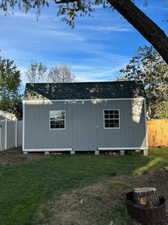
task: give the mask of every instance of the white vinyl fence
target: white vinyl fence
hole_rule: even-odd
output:
[[[22,146],[22,121],[16,121],[18,120],[13,121],[5,120],[2,121],[1,119],[0,124],[0,151],[1,151],[15,147],[19,147]]]

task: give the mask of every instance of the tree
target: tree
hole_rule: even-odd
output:
[[[61,64],[50,69],[47,69],[47,68],[44,64],[40,63],[32,63],[25,73],[27,78],[28,82],[33,83],[39,83],[48,82],[57,83],[72,82],[75,80],[75,76],[72,73],[70,69],[71,68],[64,64]]]
[[[21,84],[20,76],[20,72],[14,64],[14,61],[9,59],[5,59],[1,57],[0,58],[0,109],[5,111],[13,113],[17,116],[19,117],[20,116],[17,111],[17,109],[18,105],[21,100],[21,97],[19,92],[20,82]]]
[[[60,5],[59,8],[58,15],[64,15],[65,17],[63,18],[68,24],[73,25],[73,20],[74,22],[75,17],[80,16],[90,15],[95,8],[96,5],[102,5],[102,7],[112,7],[118,11],[133,27],[143,35],[143,37],[151,43],[168,64],[168,38],[162,29],[147,16],[136,6],[132,0],[55,0],[55,3]],[[30,0],[23,0],[19,1],[15,0],[3,0],[0,4],[0,8],[5,12],[7,12],[9,8],[13,8],[17,6],[21,9],[27,11],[33,8],[38,10],[38,13],[43,6],[49,6],[48,0],[38,0],[34,1]]]
[[[153,118],[160,114],[162,112],[163,114],[163,108],[165,107],[165,103],[168,102],[168,66],[163,60],[156,50],[152,47],[146,46],[143,48],[139,47],[138,51],[138,55],[132,58],[129,63],[125,68],[120,70],[120,72],[125,75],[120,79],[125,79],[139,81],[140,79],[143,83],[146,91],[149,114],[151,118]]]
[[[63,64],[61,64],[51,69],[48,74],[48,80],[49,82],[58,83],[73,82],[75,80],[75,76],[72,74],[70,69],[67,65]]]
[[[44,64],[40,63],[35,63],[37,62],[33,63],[32,63],[26,72],[26,77],[27,75],[28,82],[33,83],[37,83],[44,82],[45,80],[45,73],[47,72],[47,68]]]

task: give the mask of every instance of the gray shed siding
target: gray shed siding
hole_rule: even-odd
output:
[[[85,151],[89,151],[103,148],[108,149],[139,149],[146,148],[146,132],[145,109],[144,101],[140,101],[140,98],[135,100],[136,99],[91,100],[87,101],[83,100],[79,101],[52,101],[49,103],[40,104],[34,102],[33,104],[28,101],[24,103],[24,143],[23,150],[37,150],[41,151],[54,150],[62,150],[71,148],[74,150]],[[49,130],[49,110],[66,110],[66,129],[62,130]],[[103,112],[104,109],[120,109],[120,129],[104,129]]]

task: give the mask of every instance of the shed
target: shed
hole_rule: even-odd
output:
[[[23,152],[41,152],[69,151],[73,154],[77,151],[93,151],[97,154],[101,151],[120,150],[123,154],[125,150],[135,150],[140,149],[147,153],[146,124],[146,113],[145,92],[142,82],[128,81],[113,81],[111,82],[99,82],[53,83],[27,83],[24,96],[23,105]]]

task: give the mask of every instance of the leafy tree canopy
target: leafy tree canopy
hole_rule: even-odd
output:
[[[0,57],[0,109],[6,111],[13,113],[18,117],[20,117],[21,116],[17,109],[18,109],[18,103],[19,105],[21,101],[20,98],[19,89],[21,81],[20,78],[20,72],[14,64],[14,61],[9,59],[6,59],[2,57]]]
[[[163,60],[156,50],[152,47],[146,46],[144,48],[140,47],[138,50],[138,55],[132,58],[129,63],[125,68],[121,69],[120,73],[125,75],[120,78],[120,79],[129,80],[137,80],[135,81],[141,80],[144,84],[145,89],[146,91],[149,114],[151,118],[154,118],[158,116],[162,113],[162,114],[166,114],[167,108],[166,104],[168,101],[168,66]]]

